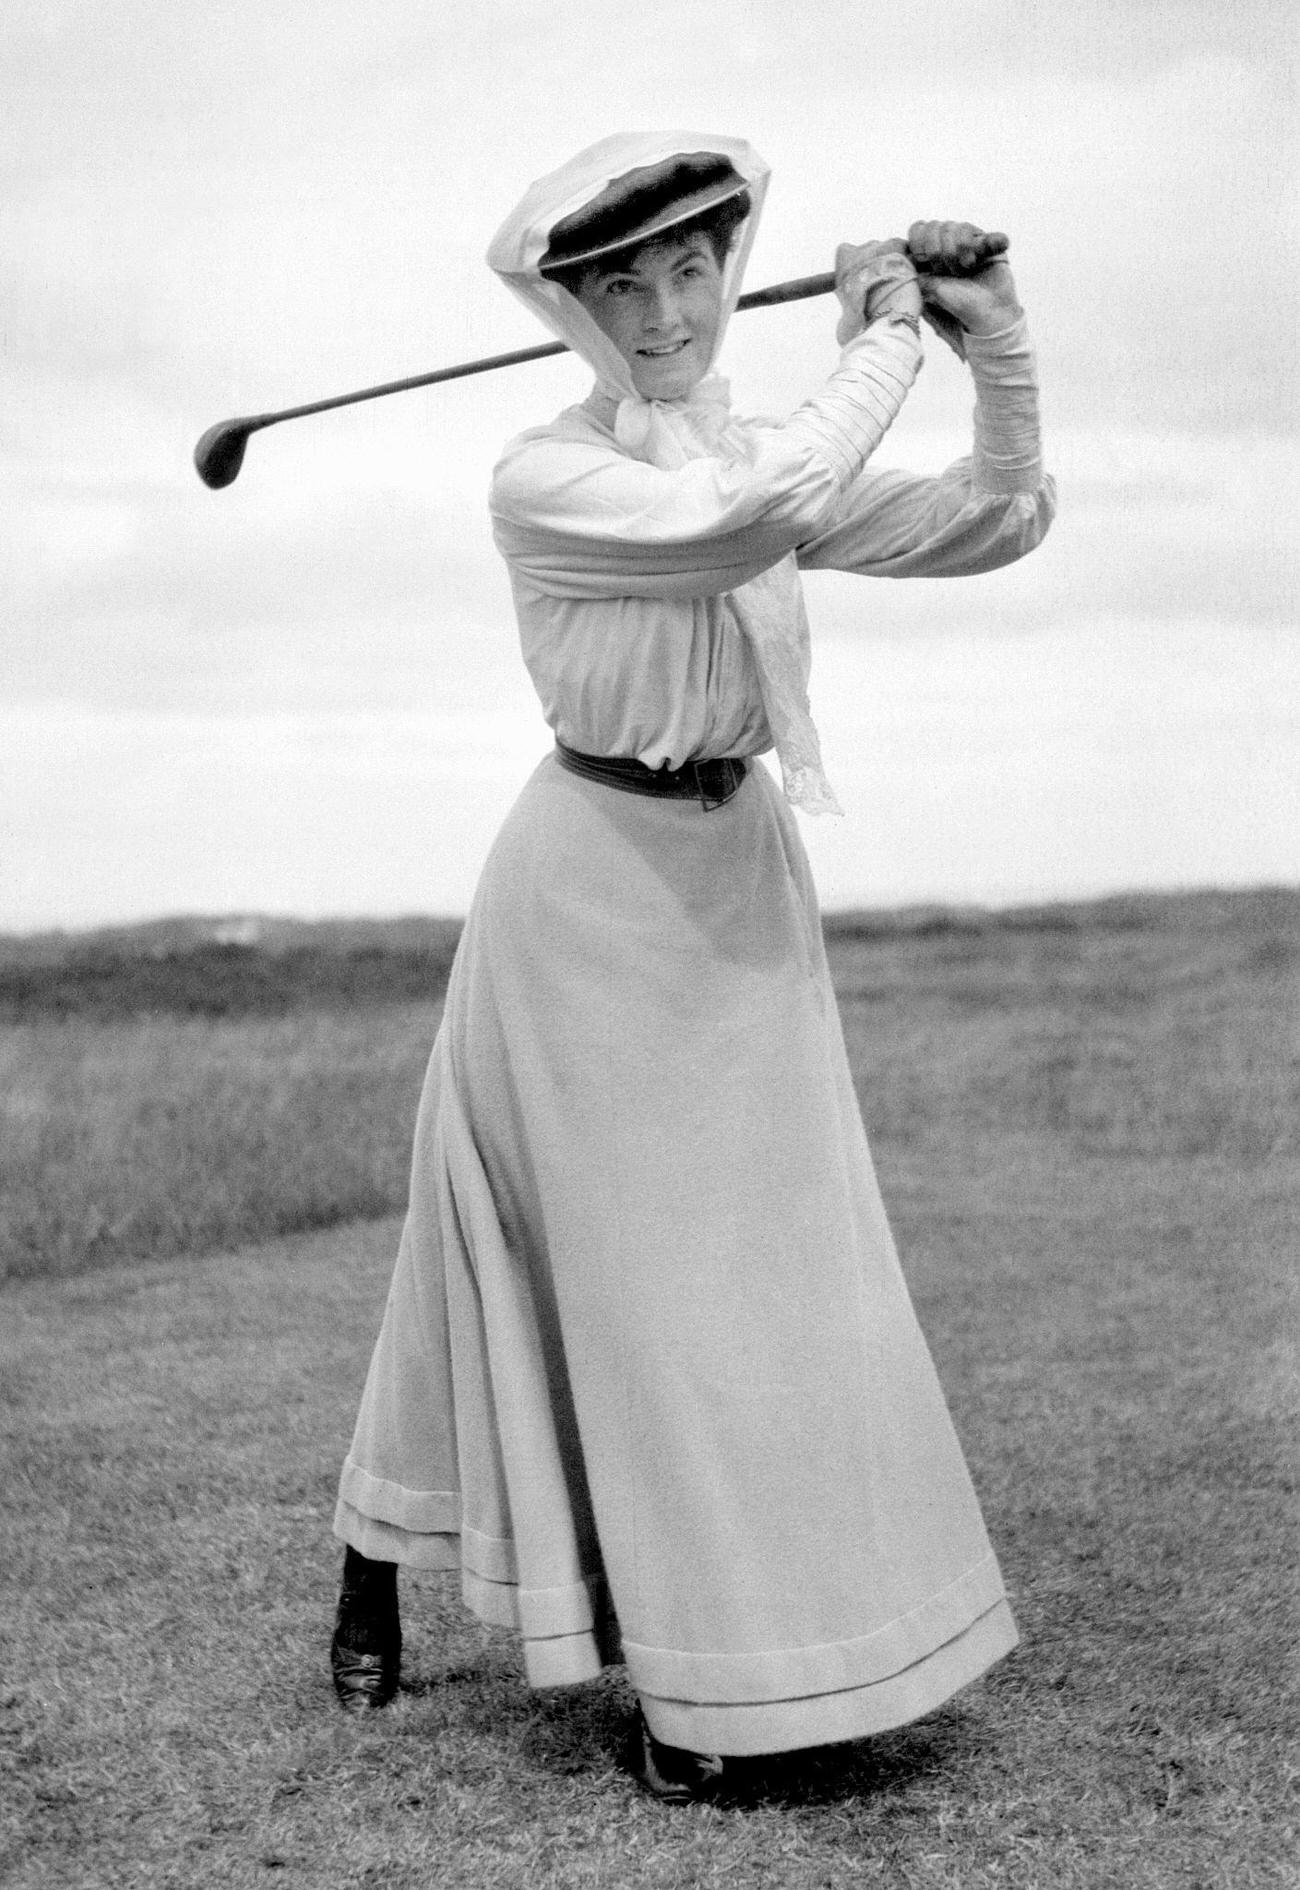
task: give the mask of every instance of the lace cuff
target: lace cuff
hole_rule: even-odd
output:
[[[974,418],[973,483],[984,492],[1002,494],[1037,491],[1043,477],[1035,358],[1023,316],[1005,329],[991,335],[964,333],[966,355],[977,388]]]
[[[844,348],[840,365],[822,390],[798,408],[786,424],[786,432],[807,442],[832,467],[842,490],[846,489],[881,442],[916,377],[922,358],[920,339],[909,323],[885,321],[875,323]]]

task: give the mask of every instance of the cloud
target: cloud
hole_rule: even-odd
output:
[[[1030,640],[990,636],[948,611],[939,634],[909,639],[817,638],[812,693],[830,772],[848,812],[845,820],[800,821],[826,903],[832,907],[930,899],[1011,901],[1148,886],[1293,880],[1295,831],[1300,820],[1300,681],[1290,638],[1241,626],[1234,640],[1219,623],[1140,624],[1084,618]],[[0,927],[80,923],[190,909],[319,913],[463,910],[496,827],[548,740],[532,704],[484,693],[473,706],[152,711],[40,705],[0,708]]]
[[[250,708],[254,706],[471,701],[476,690],[495,690],[520,667],[507,583],[480,511],[403,490],[334,494],[307,506],[284,501],[224,513],[194,480],[192,493],[86,487],[12,495],[17,534],[0,555],[10,605],[3,663],[9,700],[78,702],[89,705]]]
[[[490,453],[467,482],[458,456],[431,462],[416,436],[394,460],[378,419],[369,445],[319,461],[308,421],[276,462],[269,440],[254,439],[243,480],[227,493],[208,494],[191,475],[157,483],[82,474],[0,484],[12,528],[0,550],[0,571],[9,605],[3,660],[10,699],[248,710],[259,705],[402,704],[473,698],[514,685],[525,696],[505,570],[493,546],[483,493]],[[1034,558],[994,575],[935,584],[889,584],[819,573],[807,583],[818,636],[929,636],[955,621],[997,635],[1042,636],[1091,612],[1146,622],[1218,618],[1224,625],[1295,625],[1293,522],[1300,510],[1300,451],[1290,439],[1235,435],[1218,439],[1117,430],[1049,435],[1049,458],[1060,488],[1059,520]],[[901,424],[881,455],[891,463],[931,470],[963,451],[962,432]]]
[[[362,777],[418,737],[390,716],[449,715],[432,746],[462,758],[483,741],[505,804],[517,759],[480,719],[486,702],[545,740],[517,653],[505,574],[489,539],[484,492],[502,441],[586,392],[575,362],[544,363],[270,430],[254,438],[238,484],[211,495],[188,463],[196,436],[218,417],[279,407],[541,339],[482,263],[488,235],[530,177],[606,131],[654,119],[743,130],[774,164],[774,184],[752,281],[823,269],[838,238],[904,229],[912,216],[951,209],[1006,226],[1040,354],[1050,459],[1061,484],[1061,517],[1044,547],[1021,567],[953,585],[873,585],[821,576],[809,589],[820,653],[833,669],[867,638],[874,653],[989,645],[1058,695],[1077,660],[1127,676],[1145,704],[1160,694],[1144,650],[1181,684],[1190,622],[1229,651],[1263,637],[1279,695],[1294,612],[1294,405],[1292,8],[1272,0],[1080,0],[1068,7],[919,0],[890,9],[830,0],[798,22],[775,0],[663,0],[632,13],[583,0],[485,0],[471,9],[397,0],[376,12],[351,0],[232,0],[196,13],[160,0],[10,0],[0,27],[6,111],[0,119],[0,407],[3,413],[0,660],[13,713],[38,718],[21,803],[72,846],[54,802],[76,808],[80,755],[99,756],[120,832],[146,839],[173,760],[189,742],[240,777],[225,829],[194,787],[195,815],[219,855],[269,794],[269,756],[312,853],[311,767],[339,752],[328,822],[350,846],[375,814]],[[725,358],[743,409],[782,412],[798,403],[835,360],[830,306],[817,302],[737,322]],[[926,471],[966,450],[969,387],[937,345],[882,458]],[[295,879],[288,823],[261,865],[299,898],[332,881],[327,848]],[[178,845],[154,833],[153,904],[199,886]],[[1220,692],[1224,744],[1244,713],[1227,656],[1206,684],[1205,715]],[[434,771],[424,788],[479,836],[479,804]],[[940,672],[918,658],[907,686],[922,722],[942,696]],[[111,899],[113,821],[80,865]],[[1090,711],[1066,690],[1081,719],[1062,747],[1083,754]],[[361,713],[355,745],[329,718]],[[312,720],[312,739],[284,733],[294,715]],[[1149,724],[1133,721],[1122,739],[1148,745]]]
[[[0,710],[0,928],[12,929],[138,918],[161,912],[243,910],[314,913],[465,910],[486,848],[525,776],[548,744],[534,717],[521,717],[512,703],[491,701],[470,711],[254,711],[241,715],[119,710],[111,714],[53,704]]]

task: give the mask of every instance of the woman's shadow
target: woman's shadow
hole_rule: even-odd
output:
[[[954,1779],[965,1770],[976,1745],[973,1730],[959,1707],[949,1706],[922,1721],[870,1739],[759,1757],[727,1759],[720,1787],[708,1802],[730,1809],[828,1806],[862,1799],[903,1800],[917,1787],[943,1777]],[[542,1775],[591,1777],[619,1767],[636,1711],[627,1685],[604,1682],[547,1696],[523,1695],[522,1758]]]

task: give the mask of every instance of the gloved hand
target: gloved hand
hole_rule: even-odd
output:
[[[835,336],[842,347],[875,321],[889,319],[906,321],[918,329],[922,308],[922,296],[916,270],[900,238],[857,245],[840,244],[835,255],[836,293],[843,311]]]
[[[1014,280],[1004,255],[1009,241],[1002,232],[985,232],[968,222],[936,220],[915,222],[908,231],[907,249],[919,273],[926,321],[965,360],[964,333],[994,333],[1007,327],[1023,313],[1017,298]]]

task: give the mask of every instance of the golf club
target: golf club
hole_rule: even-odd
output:
[[[222,421],[207,429],[196,444],[193,458],[199,476],[208,487],[219,490],[233,483],[241,468],[250,434],[278,423],[443,382],[568,352],[566,345],[557,341],[467,362],[286,409]],[[833,272],[790,280],[740,295],[737,310],[766,307],[827,294],[835,287]],[[976,258],[967,270],[951,273],[974,273],[1004,254],[1009,244],[1006,236],[996,232],[983,235]]]

